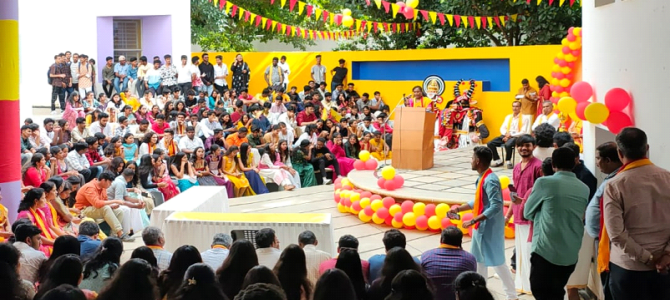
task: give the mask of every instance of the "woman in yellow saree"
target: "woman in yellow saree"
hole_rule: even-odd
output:
[[[249,182],[237,164],[237,155],[239,152],[239,148],[233,145],[228,149],[223,157],[223,161],[222,166],[220,171],[227,176],[227,178],[234,184],[235,197],[238,197],[254,195],[254,193],[250,186]]]
[[[26,193],[24,199],[20,202],[18,212],[17,219],[24,218],[28,219],[42,231],[41,236],[42,244],[39,249],[49,257],[53,249],[53,245],[54,241],[57,236],[46,224],[46,218],[40,207],[44,207],[46,203],[45,193],[43,189],[39,188],[33,188]]]

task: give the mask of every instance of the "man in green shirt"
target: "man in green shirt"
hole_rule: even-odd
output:
[[[562,299],[564,295],[564,288],[578,260],[578,253],[581,246],[584,229],[584,214],[588,202],[589,188],[577,178],[572,171],[575,165],[574,152],[568,148],[557,148],[552,154],[552,165],[556,173],[552,176],[541,177],[536,180],[531,194],[527,200],[524,209],[524,218],[533,221],[533,229],[531,249],[531,261],[530,284],[533,295],[537,300],[550,299]]]

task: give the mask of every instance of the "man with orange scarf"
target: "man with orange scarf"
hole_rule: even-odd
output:
[[[507,299],[518,299],[512,274],[505,264],[504,224],[502,190],[498,176],[490,169],[493,153],[488,147],[479,146],[474,148],[474,152],[471,163],[472,169],[477,171],[479,175],[476,185],[475,200],[451,209],[449,213],[456,214],[461,211],[472,210],[473,216],[472,220],[463,222],[463,228],[473,227],[471,252],[477,260],[477,272],[488,279],[488,268],[491,267],[495,270],[502,282]]]
[[[616,137],[619,157],[623,164],[617,175],[609,181],[605,191],[602,204],[604,225],[599,247],[598,263],[600,269],[609,267],[608,285],[614,300],[623,299],[649,300],[654,299],[667,299],[670,294],[670,277],[667,273],[670,266],[670,227],[667,222],[670,218],[670,196],[667,192],[667,188],[670,184],[670,172],[653,164],[647,157],[649,148],[645,132],[637,128],[629,127],[622,130]]]

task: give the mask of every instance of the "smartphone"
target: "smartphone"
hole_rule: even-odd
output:
[[[447,216],[450,219],[459,220],[461,219],[459,214],[450,212],[449,213],[448,211]]]
[[[516,189],[513,184],[509,184],[508,188],[510,192],[510,198],[513,202],[514,200],[514,198],[519,195],[517,195]]]

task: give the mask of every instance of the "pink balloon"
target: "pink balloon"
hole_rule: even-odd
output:
[[[586,102],[581,102],[577,104],[576,109],[576,115],[582,120],[586,120],[585,113],[584,115],[586,107],[591,104],[591,102],[585,101]],[[574,90],[574,85],[573,88]]]
[[[573,62],[568,62],[568,65],[567,66],[572,69],[574,69],[575,65],[575,63]]]
[[[581,50],[572,50],[571,53],[573,56],[577,57],[581,55]]]
[[[363,209],[365,210],[363,210],[366,215],[371,216],[375,213],[374,212],[371,206],[368,206]]]
[[[568,30],[568,34],[570,35],[574,35],[573,31],[574,33],[574,27],[570,27]]]
[[[374,159],[370,159],[366,161],[365,164],[367,170],[374,170],[376,169],[378,164],[376,160]]]
[[[364,191],[360,193],[361,200],[363,198],[370,198],[372,195],[372,193],[368,191]]]
[[[512,200],[511,199],[510,193],[509,189],[504,189],[503,191],[502,189],[503,199],[503,200],[508,201]]]
[[[335,23],[338,25],[340,25],[342,21],[343,16],[340,14],[336,14],[334,18]]]
[[[339,204],[341,204],[348,207],[351,206],[352,203],[349,198],[345,198],[343,199],[342,199],[341,203]]]
[[[571,49],[568,46],[564,46],[562,49],[563,54],[567,54],[571,53]]]
[[[564,60],[559,60],[558,65],[562,67],[566,67],[567,66],[567,62]]]
[[[403,214],[405,213],[412,212],[413,210],[414,202],[413,202],[409,200],[405,200],[401,205],[401,210]]]
[[[411,7],[406,6],[404,7],[404,11],[403,13],[407,20],[408,19],[413,19],[414,17],[414,9]]]
[[[396,175],[393,179],[394,182],[395,180],[396,186],[397,188],[401,188],[404,184],[405,183],[404,178],[400,175]]]
[[[404,217],[404,212],[397,212],[393,217],[393,219],[397,222],[401,223],[402,221],[403,215]]]
[[[384,188],[387,190],[391,191],[396,189],[395,182],[392,180],[386,180],[384,183]]]
[[[471,212],[466,212],[468,213],[464,213],[461,219],[462,219],[463,222],[465,222],[469,221],[473,219],[473,213]]]
[[[570,93],[571,97],[575,99],[578,103],[581,102],[585,102],[589,100],[589,98],[591,98],[593,94],[593,89],[591,85],[587,82],[581,81],[574,83],[570,91]]]
[[[382,177],[380,177],[377,181],[378,186],[383,189],[385,188],[385,184],[386,180]]]
[[[381,199],[383,198],[379,195],[375,195],[377,194],[373,195],[370,197],[369,197],[371,201],[379,199]]]
[[[559,63],[559,59],[558,58],[554,58],[554,63],[557,64]]]
[[[336,193],[335,195],[334,193],[334,201],[337,203],[339,203],[340,199],[341,199],[340,194]]]
[[[434,204],[427,204],[425,208],[425,215],[428,217],[434,216],[435,214],[436,205]]]
[[[380,208],[376,211],[377,215],[380,218],[385,219],[389,216],[389,212],[388,209],[389,208],[384,207]]]
[[[342,179],[342,178],[339,177],[332,183],[337,184],[341,183]]]
[[[551,97],[550,100],[552,103],[557,104],[560,99],[557,97]]]
[[[387,209],[391,207],[392,205],[396,203],[394,198],[390,197],[387,197],[382,199],[383,206],[387,208]]]
[[[453,226],[450,219],[446,217],[441,220],[441,221],[442,228],[447,228],[451,226]]]
[[[565,78],[571,81],[574,79],[574,74],[572,73],[568,73],[570,74],[565,74]]]
[[[627,91],[623,89],[619,88],[616,88],[609,90],[605,96],[605,105],[610,109],[610,113],[613,111],[621,111],[628,106],[631,102],[631,98]]]
[[[389,216],[385,219],[385,224],[388,226],[392,226],[393,217]]]
[[[404,7],[407,5],[403,2],[401,1],[397,1],[399,2],[396,2],[396,6],[397,5],[400,7]]]
[[[576,36],[574,34],[570,34],[567,36],[567,40],[571,42],[574,42],[576,40]]]
[[[354,166],[355,170],[365,170],[366,168],[365,162],[364,162],[360,160],[356,160],[354,163]]]
[[[560,80],[566,78],[566,75],[562,73],[558,72],[560,73],[556,74],[557,75],[553,77]]]
[[[360,211],[361,209],[360,203],[361,202],[357,201],[351,204],[351,208],[356,211]]]
[[[630,117],[626,114],[620,111],[612,111],[611,109],[609,116],[607,120],[607,124],[608,128],[613,134],[617,134],[624,128],[629,127],[634,125]]]
[[[428,226],[428,217],[424,216],[426,215],[422,215],[417,217],[416,218],[416,227],[425,228],[429,227]]]

